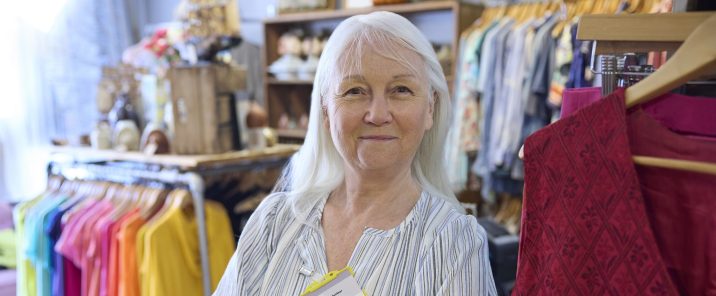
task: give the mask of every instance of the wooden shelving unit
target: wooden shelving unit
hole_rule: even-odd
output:
[[[403,15],[409,19],[433,13],[448,13],[452,15],[449,26],[453,28],[450,46],[452,47],[452,69],[447,69],[450,87],[455,73],[455,57],[457,53],[459,34],[477,19],[482,12],[483,6],[453,1],[427,1],[423,2],[380,6],[362,8],[288,14],[264,20],[264,46],[262,60],[264,71],[264,84],[265,106],[269,114],[269,126],[276,128],[281,114],[286,113],[292,116],[297,120],[303,114],[309,114],[310,95],[313,81],[301,80],[277,80],[268,73],[268,66],[279,58],[277,47],[279,37],[286,32],[297,27],[307,28],[316,23],[336,22],[354,15],[370,13],[376,11],[389,11]],[[302,139],[306,131],[299,130],[278,130],[279,139]]]
[[[268,80],[268,84],[271,85],[312,85],[313,81],[309,80],[279,80],[275,78],[269,76]]]
[[[294,154],[300,146],[298,145],[279,144],[275,146],[259,150],[248,150],[236,151],[218,154],[200,155],[149,155],[139,152],[122,152],[111,150],[100,150],[87,147],[53,147],[51,153],[53,159],[77,162],[100,161],[119,161],[161,165],[163,166],[176,167],[183,169],[200,169],[215,166],[225,166],[266,159],[271,158],[286,158]]]
[[[330,11],[308,12],[288,14],[265,20],[266,24],[294,23],[299,22],[307,22],[321,20],[337,19],[346,18],[354,15],[370,13],[376,11],[389,11],[400,14],[424,12],[443,10],[452,10],[461,4],[455,1],[428,1],[423,2],[403,4],[385,5],[362,8],[344,9]]]

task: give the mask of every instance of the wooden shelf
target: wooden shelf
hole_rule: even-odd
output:
[[[697,26],[715,13],[712,12],[689,12],[685,13],[643,14],[619,15],[586,15],[580,18],[577,34],[577,40],[592,40],[597,41],[595,54],[608,54],[632,52],[667,51],[671,52],[676,51],[681,44]]]
[[[260,150],[249,150],[235,151],[221,154],[203,155],[149,155],[139,152],[122,152],[111,150],[99,150],[87,147],[53,147],[51,151],[52,157],[57,160],[96,161],[118,161],[135,162],[179,167],[184,169],[193,168],[191,169],[214,166],[243,163],[272,158],[285,158],[290,156],[297,151],[300,145],[294,145],[280,144],[275,146]]]
[[[622,15],[624,14],[585,15],[580,19],[577,34],[577,39],[582,40],[613,41],[667,42],[683,42],[693,30],[708,18],[714,15],[714,12],[689,12],[685,13],[641,14]]]
[[[370,13],[376,11],[388,11],[400,14],[447,10],[453,9],[460,4],[456,1],[431,1],[427,2],[411,3],[406,4],[384,5],[363,8],[345,9],[314,12],[306,12],[286,14],[274,18],[266,19],[263,23],[270,24],[295,23],[313,21],[337,19],[349,17],[354,15]]]
[[[309,80],[281,80],[271,77],[269,77],[267,82],[268,84],[275,85],[307,85],[309,86],[313,84],[313,81]]]
[[[306,135],[307,131],[303,129],[278,129],[277,132],[278,136],[281,137],[289,138],[304,139]]]

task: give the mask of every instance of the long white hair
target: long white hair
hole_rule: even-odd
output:
[[[323,124],[326,100],[334,98],[340,78],[347,69],[354,70],[360,66],[360,58],[363,52],[370,50],[400,63],[415,72],[422,71],[428,79],[430,98],[434,102],[432,127],[425,133],[411,166],[412,175],[424,190],[433,195],[444,199],[455,206],[459,211],[464,211],[449,186],[445,165],[445,141],[450,122],[450,99],[446,80],[434,50],[429,42],[419,30],[407,19],[397,14],[389,12],[375,12],[370,14],[353,16],[340,23],[328,40],[319,61],[312,91],[308,128],[304,143],[300,150],[292,157],[273,191],[285,193],[296,215],[308,212],[320,198],[328,194],[340,185],[344,178],[344,162],[336,149],[330,134]],[[410,64],[407,59],[398,55],[395,49],[401,47],[418,54],[424,62],[422,66]]]

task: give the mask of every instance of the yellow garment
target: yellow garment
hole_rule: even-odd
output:
[[[179,208],[170,208],[156,222],[147,227],[144,239],[144,246],[140,274],[144,275],[140,281],[142,296],[183,295],[203,295],[202,284],[202,274],[198,235],[198,225],[192,210],[187,211]],[[207,234],[209,245],[209,255],[212,292],[217,286],[234,250],[233,234],[228,216],[222,205],[212,201],[206,201],[205,205]]]
[[[140,227],[137,233],[136,246],[137,249],[136,254],[137,258],[136,258],[138,265],[138,282],[140,289],[140,295],[146,295],[143,289],[145,281],[146,276],[145,271],[142,267],[144,260],[145,262],[144,249],[144,243],[147,231],[150,225],[147,223]]]
[[[41,195],[33,199],[22,203],[21,203],[14,208],[13,213],[13,217],[17,241],[17,285],[16,287],[18,296],[33,296],[37,295],[37,287],[35,266],[28,259],[25,254],[27,241],[24,224],[26,214],[29,209],[43,199],[45,195]]]
[[[2,266],[15,269],[17,266],[17,257],[16,253],[17,245],[17,238],[14,230],[10,229],[4,229],[0,231],[0,266]]]

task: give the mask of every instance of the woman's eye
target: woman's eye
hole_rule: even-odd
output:
[[[345,92],[344,95],[359,95],[363,93],[363,92],[361,88],[355,87],[356,88],[352,88]]]
[[[399,86],[395,88],[395,92],[403,94],[412,94],[412,91],[407,87],[403,86]]]

